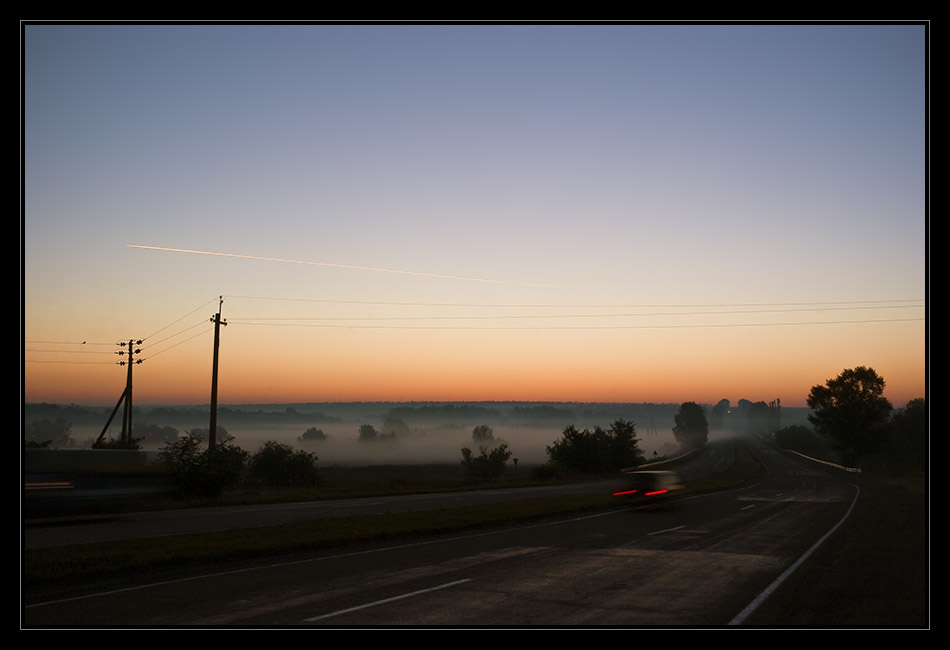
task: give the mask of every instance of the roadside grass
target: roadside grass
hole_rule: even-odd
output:
[[[555,515],[604,509],[617,505],[609,495],[580,495],[564,497],[533,499],[506,503],[406,513],[320,519],[276,526],[123,541],[119,543],[82,544],[26,550],[23,559],[23,578],[25,586],[40,587],[83,579],[127,575],[133,570],[138,574],[207,563],[229,563],[363,543],[382,542],[529,521]]]

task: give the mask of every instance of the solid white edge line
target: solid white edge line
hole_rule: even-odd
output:
[[[768,597],[772,595],[785,580],[829,537],[837,530],[850,515],[859,497],[860,489],[854,485],[856,493],[848,510],[840,520],[779,576],[735,617],[729,622],[729,626],[741,625]]]
[[[407,598],[422,594],[447,588],[470,581],[472,579],[462,579],[433,587],[412,592],[392,597],[329,613],[304,619],[304,622],[311,622],[344,614]]]

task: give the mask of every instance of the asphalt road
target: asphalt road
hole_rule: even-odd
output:
[[[582,517],[555,518],[541,523],[431,539],[393,546],[364,546],[267,563],[236,566],[233,570],[170,575],[160,582],[135,583],[66,600],[27,603],[22,617],[27,626],[281,626],[354,627],[387,626],[717,626],[742,624],[775,587],[846,517],[858,493],[853,485],[832,474],[755,443],[754,451],[766,468],[761,481],[744,489],[689,498],[673,510],[615,510]]]

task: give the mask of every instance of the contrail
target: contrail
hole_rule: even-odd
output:
[[[514,285],[536,287],[554,288],[549,285],[522,283],[496,279],[480,278],[413,271],[338,264],[323,262],[256,256],[240,254],[151,246],[128,244],[128,247],[134,248],[196,254],[276,262],[290,263],[366,271],[382,272],[438,278]]]

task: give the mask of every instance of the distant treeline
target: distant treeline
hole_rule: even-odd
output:
[[[250,410],[241,407],[219,406],[217,412],[217,422],[226,426],[243,424],[251,426],[260,422],[272,423],[283,422],[294,424],[334,423],[345,422],[343,418],[317,411],[311,412],[301,412],[292,407],[280,407],[281,410],[266,411],[262,409]],[[25,404],[24,416],[26,421],[64,419],[75,425],[104,425],[114,407],[90,407],[74,405],[63,406],[45,403],[34,404]],[[133,407],[133,420],[166,423],[191,426],[207,425],[210,412],[208,406],[188,406],[178,407],[162,406],[150,407]]]
[[[480,420],[490,420],[497,421],[503,416],[499,410],[474,405],[436,404],[438,405],[414,406],[401,406],[390,408],[389,416],[409,421],[427,421],[450,422]]]
[[[342,403],[222,405],[218,407],[217,423],[226,427],[249,428],[259,425],[317,425],[352,422],[381,422],[388,418],[399,419],[411,424],[473,426],[483,424],[491,425],[556,426],[604,426],[620,418],[635,423],[640,434],[648,434],[653,430],[669,430],[680,404],[654,403],[515,402],[347,402]],[[744,430],[769,414],[776,418],[769,428],[805,422],[809,409],[793,408],[769,409],[765,402],[752,402],[742,399],[732,407],[727,400],[704,407],[711,429]],[[103,426],[114,407],[27,403],[24,408],[24,423],[42,420],[67,422],[74,426]],[[208,426],[209,405],[190,406],[136,406],[132,415],[135,422],[187,428]]]

